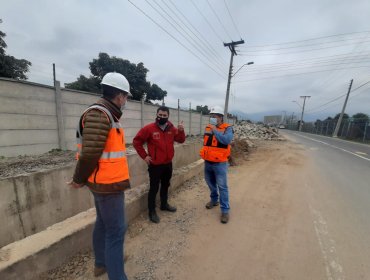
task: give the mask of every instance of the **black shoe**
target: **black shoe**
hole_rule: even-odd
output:
[[[162,205],[161,205],[160,209],[163,211],[176,212],[177,210],[177,208],[173,206],[172,206],[167,203],[168,204]]]
[[[206,205],[205,207],[208,209],[212,209],[214,207],[219,205],[219,202],[218,201],[214,202],[213,201],[209,201]]]
[[[222,213],[221,216],[220,220],[222,224],[223,223],[225,224],[228,223],[229,219],[229,214],[227,213]]]
[[[160,221],[160,219],[157,214],[155,210],[151,210],[153,211],[149,211],[149,220],[153,222],[154,223],[159,223]]]

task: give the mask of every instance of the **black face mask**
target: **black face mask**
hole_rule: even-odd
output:
[[[159,125],[163,125],[167,123],[168,119],[168,118],[157,117],[156,120],[156,121]]]

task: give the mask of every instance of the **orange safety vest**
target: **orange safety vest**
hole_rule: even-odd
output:
[[[100,105],[92,105],[82,114],[82,128],[83,126],[83,118],[88,111],[92,109],[97,109],[105,113],[111,124],[111,128],[108,134],[105,147],[99,160],[98,165],[88,179],[89,182],[93,184],[111,184],[123,181],[129,179],[129,172],[126,154],[126,149],[124,131],[118,120],[116,123],[112,115],[108,109]],[[77,129],[77,145],[78,151],[76,156],[77,160],[82,150],[82,143],[83,137],[81,131],[80,123]]]
[[[219,142],[213,133],[210,125],[207,125],[205,129],[204,136],[203,146],[200,151],[200,155],[204,160],[214,162],[227,162],[231,152],[231,147],[229,143],[229,145],[225,145]],[[231,125],[223,123],[215,128],[220,132],[223,133]]]

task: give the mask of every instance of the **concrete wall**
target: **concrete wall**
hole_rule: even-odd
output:
[[[50,226],[67,218],[73,216],[94,206],[92,197],[87,188],[76,190],[70,188],[65,184],[73,174],[74,166],[72,162],[70,165],[59,169],[47,170],[30,174],[7,178],[0,180],[0,220],[4,226],[0,227],[0,248],[10,243],[43,230]],[[175,148],[175,156],[173,161],[174,167],[177,169],[199,160],[198,152],[201,146],[200,142],[195,143],[178,145]],[[147,165],[136,153],[128,155],[129,168],[132,187],[134,192],[137,186],[148,183]]]
[[[22,81],[0,78],[0,156],[8,157],[22,155],[42,154],[56,148],[75,150],[75,131],[79,119],[83,111],[98,99],[100,95],[90,93],[65,89],[56,90],[54,87]],[[129,101],[121,122],[125,130],[126,142],[131,143],[133,138],[142,126],[154,121],[158,106],[146,104],[136,101]],[[198,113],[170,108],[170,120],[177,126],[179,119],[184,122],[186,134],[197,135],[202,133],[205,125],[208,121],[209,116],[202,116]]]

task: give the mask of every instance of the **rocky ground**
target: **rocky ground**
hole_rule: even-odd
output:
[[[257,140],[255,139],[274,140],[282,140],[283,138],[279,135],[278,130],[277,128],[269,127],[265,125],[259,124],[255,124],[245,121],[239,121],[234,127],[234,131],[238,138],[242,139]]]

